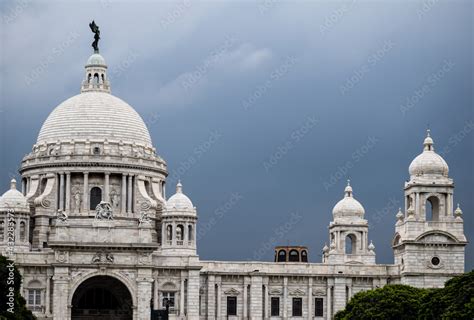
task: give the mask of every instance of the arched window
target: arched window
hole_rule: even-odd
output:
[[[193,227],[192,225],[188,225],[188,241],[192,241],[194,240],[193,231]]]
[[[356,237],[354,234],[350,234],[346,236],[345,241],[345,253],[348,254],[355,254],[357,245],[356,247],[357,240],[356,242]]]
[[[93,84],[96,85],[100,84],[99,83],[99,75],[96,73],[95,72],[94,77]]]
[[[91,80],[92,76],[90,72],[88,75],[87,81],[89,82],[87,83],[91,83]]]
[[[19,229],[20,235],[20,241],[25,241],[26,239],[26,226],[24,221],[22,221],[21,220]]]
[[[173,237],[173,234],[172,225],[167,225],[167,239],[168,241],[172,241]]]
[[[426,216],[426,220],[429,221],[438,221],[439,219],[439,200],[436,196],[432,196],[427,199],[425,206]]]
[[[284,250],[280,250],[278,253],[278,262],[286,262],[286,251]]]
[[[104,75],[103,73],[101,76],[102,83],[104,83],[105,80]]]
[[[305,250],[304,249],[301,253],[301,262],[308,262],[307,251]]]
[[[300,261],[299,256],[299,254],[297,250],[291,250],[289,253],[289,261],[292,262],[298,262]]]
[[[96,206],[102,201],[102,190],[98,187],[93,187],[90,192],[90,210],[95,210]]]
[[[176,229],[176,239],[179,241],[183,241],[184,239],[184,229],[183,225],[178,225]]]

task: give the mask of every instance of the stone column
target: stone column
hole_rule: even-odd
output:
[[[206,309],[207,307],[206,314],[206,319],[211,320],[211,319],[215,319],[215,310],[216,306],[215,304],[216,300],[215,283],[215,276],[213,275],[208,275],[207,284],[207,298]]]
[[[340,277],[336,277],[334,280],[334,313],[335,313],[345,308],[346,304],[346,282],[345,278]]]
[[[133,176],[130,174],[128,177],[128,187],[127,204],[127,213],[131,214],[132,212],[132,198],[133,184]]]
[[[26,195],[26,191],[25,193],[26,187],[26,179],[24,178],[22,178],[21,183],[22,181],[21,188],[21,193],[24,195]]]
[[[199,270],[188,270],[188,278],[187,285],[188,283],[187,298],[187,319],[192,320],[198,320],[200,315],[199,312],[200,307],[199,303],[200,291],[199,289],[200,285],[200,277]]]
[[[420,199],[420,195],[417,191],[415,194],[415,202],[414,206],[415,210],[415,216],[416,216],[418,220],[421,214],[420,210],[421,208]]]
[[[172,245],[174,248],[177,244],[177,226],[176,222],[173,221],[172,224]]]
[[[250,296],[250,319],[253,320],[262,319],[263,317],[262,293],[262,289],[263,281],[261,276],[255,275],[251,277]]]
[[[82,198],[83,204],[83,211],[86,213],[90,212],[89,211],[89,193],[88,174],[89,174],[88,172],[84,172],[83,183],[83,200]]]
[[[218,282],[217,291],[218,289],[217,296],[217,319],[220,320],[221,318],[222,310],[221,304],[222,306],[221,291],[222,293],[221,282],[220,276],[217,282]]]
[[[287,309],[288,291],[287,287],[288,283],[288,278],[286,277],[284,277],[283,282],[283,319],[287,319],[288,315],[287,314]]]
[[[184,317],[185,315],[184,311],[185,309],[185,281],[184,276],[185,275],[181,274],[180,294],[180,302],[179,311],[179,315]]]
[[[352,280],[353,279],[349,278],[347,280],[348,293],[347,302],[349,302],[352,296]]]
[[[59,193],[59,208],[60,210],[64,210],[64,173],[60,173]]]
[[[46,315],[50,315],[51,314],[50,305],[50,289],[51,275],[50,275],[48,270],[47,269],[46,285],[45,296],[46,294],[45,301],[45,313]]]
[[[269,310],[269,302],[270,304],[269,297],[269,292],[268,287],[269,283],[268,278],[265,278],[264,283],[265,287],[264,288],[264,319],[268,318],[270,317]]]
[[[104,194],[103,198],[105,202],[110,202],[110,194],[109,187],[110,173],[106,172],[104,175]]]
[[[158,310],[159,308],[158,287],[158,271],[155,271],[154,277],[153,290],[153,308],[154,310]]]
[[[69,288],[69,284],[70,280],[67,267],[56,267],[54,271],[53,282],[54,289],[53,290],[53,319],[62,319],[66,320],[70,319],[70,311],[68,306]]]
[[[70,211],[71,195],[71,174],[72,173],[68,172],[66,174],[65,199],[65,211],[68,212]]]
[[[145,270],[140,270],[137,279],[137,308],[135,309],[136,315],[134,315],[134,319],[149,319],[151,313],[150,306],[150,302],[152,295],[152,279],[151,270],[147,269]]]
[[[248,315],[248,308],[247,304],[248,300],[248,277],[244,277],[243,290],[242,300],[243,304],[243,315],[242,313],[243,319],[247,319]]]
[[[331,285],[329,284],[329,280],[328,278],[327,291],[327,310],[327,319],[332,319],[332,314],[331,312],[332,308],[331,289]]]
[[[312,283],[312,277],[308,278],[308,302],[307,300],[308,305],[307,307],[308,313],[307,317],[308,319],[312,319],[314,318],[313,313],[313,304]]]
[[[121,193],[121,213],[124,214],[126,213],[126,209],[127,197],[126,192],[127,194],[127,188],[126,183],[127,181],[126,174],[122,174],[122,178]]]
[[[181,224],[183,225],[183,246],[187,247],[188,245],[188,224],[186,223]]]

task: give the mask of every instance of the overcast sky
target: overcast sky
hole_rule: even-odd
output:
[[[108,63],[113,94],[125,100],[141,114],[147,124],[157,151],[169,163],[168,196],[173,193],[177,179],[181,178],[185,192],[197,207],[199,216],[198,249],[201,259],[234,260],[273,260],[273,245],[304,245],[310,247],[310,261],[321,262],[321,250],[327,240],[332,207],[342,198],[347,178],[351,179],[355,197],[364,205],[370,226],[369,236],[376,248],[378,263],[393,263],[393,256],[390,244],[394,233],[395,215],[403,201],[403,187],[411,160],[421,152],[426,128],[430,127],[437,151],[442,151],[456,185],[454,201],[463,208],[466,235],[472,242],[474,213],[473,186],[473,1],[289,1],[285,2],[265,1],[200,2],[185,0],[157,4],[150,1],[56,1],[1,1],[1,76],[0,187],[7,191],[10,177],[18,177],[17,170],[23,156],[31,150],[43,121],[58,104],[79,92],[85,62],[90,54],[93,36],[87,24],[94,18],[101,31],[100,51]],[[474,265],[474,249],[471,243],[467,248],[466,267],[470,270]]]

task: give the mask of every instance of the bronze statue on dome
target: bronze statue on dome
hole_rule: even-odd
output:
[[[98,42],[100,38],[100,32],[99,28],[96,24],[94,20],[90,23],[89,22],[89,26],[91,30],[95,35],[94,36],[94,40],[92,44],[92,46],[94,49],[94,53],[99,53]]]

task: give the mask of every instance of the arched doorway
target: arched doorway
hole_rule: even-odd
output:
[[[71,320],[132,320],[133,316],[132,305],[132,297],[127,287],[120,281],[112,277],[106,276],[95,276],[85,280],[75,291],[72,300]]]

